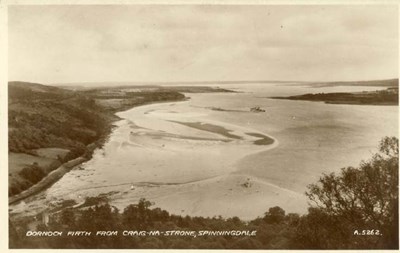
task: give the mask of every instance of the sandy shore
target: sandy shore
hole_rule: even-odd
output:
[[[225,217],[237,216],[247,220],[262,215],[270,207],[278,205],[289,210],[302,212],[306,207],[295,204],[302,195],[279,187],[254,177],[237,172],[237,163],[246,156],[271,149],[278,145],[278,141],[268,134],[249,128],[215,120],[208,117],[208,110],[199,108],[194,111],[185,101],[141,106],[116,114],[123,119],[116,123],[116,128],[103,148],[94,152],[93,159],[83,164],[81,170],[72,170],[36,200],[50,202],[71,199],[81,202],[85,197],[103,194],[108,196],[112,204],[122,209],[129,204],[135,203],[141,198],[145,198],[155,203],[155,205],[176,214],[189,215],[214,216],[221,215]],[[34,202],[27,204],[33,207]],[[15,213],[20,208],[15,208]]]

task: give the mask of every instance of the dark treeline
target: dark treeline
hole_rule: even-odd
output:
[[[85,204],[78,207],[71,207],[76,203],[71,203],[52,213],[50,221],[47,226],[40,224],[36,229],[40,231],[90,231],[117,230],[120,234],[125,230],[157,230],[161,231],[182,230],[190,231],[221,230],[257,231],[256,236],[204,236],[198,237],[184,236],[115,236],[105,237],[101,236],[79,237],[26,237],[27,225],[10,223],[10,248],[137,248],[152,249],[167,248],[180,249],[184,248],[205,249],[398,249],[398,139],[394,137],[386,137],[381,141],[378,152],[368,161],[363,161],[360,166],[343,168],[339,174],[324,174],[317,183],[309,185],[307,195],[312,203],[306,215],[288,214],[280,207],[269,208],[263,216],[246,222],[236,217],[225,219],[221,217],[208,218],[173,215],[159,208],[151,208],[151,203],[142,198],[137,204],[131,204],[121,211],[109,205],[105,199],[97,198],[88,198]]]

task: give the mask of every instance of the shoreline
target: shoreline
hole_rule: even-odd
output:
[[[263,191],[276,200],[276,193],[281,194],[287,194],[287,192],[275,185],[269,184],[262,184],[260,180],[255,180],[251,175],[241,175],[236,165],[241,159],[254,154],[267,151],[277,147],[280,143],[277,139],[264,132],[246,127],[212,119],[197,119],[195,118],[191,121],[199,121],[204,123],[206,127],[210,124],[223,128],[227,131],[232,130],[233,134],[237,133],[241,136],[246,136],[250,133],[258,136],[247,136],[252,138],[266,137],[275,141],[268,145],[256,145],[252,139],[247,139],[247,144],[244,146],[247,153],[243,154],[244,150],[235,153],[235,159],[230,159],[229,167],[223,166],[220,168],[222,173],[215,174],[212,166],[198,175],[193,174],[194,178],[188,178],[184,175],[190,174],[192,175],[190,171],[181,172],[177,169],[176,173],[183,175],[179,179],[167,176],[160,181],[155,178],[142,180],[140,172],[138,177],[134,177],[133,181],[127,180],[125,184],[115,183],[122,181],[116,181],[98,186],[78,189],[71,197],[79,195],[83,196],[87,195],[94,196],[98,195],[98,188],[105,188],[100,192],[111,192],[109,202],[121,209],[143,197],[155,202],[156,206],[175,214],[182,214],[183,210],[185,215],[222,215],[225,217],[230,217],[239,215],[241,211],[237,212],[240,208],[236,207],[232,211],[222,210],[214,210],[212,214],[208,213],[213,209],[205,208],[208,204],[213,205],[212,200],[216,198],[220,199],[221,203],[231,198],[233,193],[238,194],[239,197],[248,198],[247,194],[251,194],[251,198],[257,198],[261,197]],[[131,110],[139,110],[139,114],[155,108],[162,109],[158,104],[139,108],[132,108]],[[138,119],[137,114],[129,111],[126,115],[122,113],[121,117],[127,120]],[[147,166],[156,168],[148,174],[162,174],[163,169],[157,169],[157,161],[154,166],[149,165]],[[213,129],[205,129],[217,134],[220,128]],[[138,171],[142,171],[144,167],[135,163]],[[195,197],[194,188],[202,197]],[[131,191],[126,187],[130,185],[136,189]],[[231,145],[236,145],[236,141],[240,142],[244,141],[233,138],[235,142]],[[194,168],[197,166],[186,163],[188,167]],[[164,120],[169,122],[168,117],[161,117]],[[248,145],[252,145],[254,149],[248,149]],[[99,177],[99,182],[106,178]],[[202,147],[198,152],[208,148]],[[211,187],[215,191],[208,191]],[[197,206],[197,209],[192,209],[193,206]],[[224,150],[229,151],[229,146]],[[254,188],[249,185],[254,183]],[[126,178],[120,178],[123,182]],[[251,177],[251,183],[247,180]],[[162,187],[161,191],[156,188]],[[140,156],[143,154],[135,152]],[[183,166],[175,166],[177,167],[184,168]],[[166,107],[172,103],[167,103]],[[171,147],[167,143],[166,147]],[[177,202],[171,206],[174,201]],[[228,205],[235,206],[232,203]]]
[[[246,179],[250,176],[235,176],[233,177],[228,174],[220,175],[180,182],[166,183],[161,185],[167,187],[166,190],[170,190],[176,185],[181,185],[189,190],[194,187],[199,187],[203,189],[203,194],[209,194],[203,188],[215,179],[222,180],[227,188],[234,188],[238,193],[243,194],[242,190],[247,188],[241,185],[247,183]],[[209,118],[206,122],[231,129],[239,130],[245,136],[269,138],[274,142],[262,145],[255,144],[258,140],[249,141],[251,142],[259,148],[250,153],[248,155],[269,150],[278,146],[279,144],[278,140],[270,135],[255,129],[249,129],[245,127],[231,124],[226,122],[222,122],[210,119]],[[45,192],[44,190],[62,178],[67,173],[74,169],[73,167],[91,159],[77,161],[75,165],[68,168],[60,168],[60,175],[55,175],[45,183],[43,183],[43,187],[37,187],[32,192],[32,190],[24,196],[18,199],[13,199],[9,204],[13,206],[16,202],[33,196],[33,199],[27,200],[28,205],[33,200],[35,195]],[[118,128],[118,122],[126,120],[123,113],[133,110],[149,109],[153,106],[159,106],[159,104],[171,104],[188,102],[188,98],[183,100],[179,100],[156,102],[150,102],[136,106],[130,107],[125,110],[119,111],[114,113],[114,119],[111,123],[114,127]],[[149,194],[151,199],[158,199],[161,207],[172,212],[175,212],[174,208],[165,206],[165,199],[170,198],[165,196],[154,196],[155,193],[150,190]],[[258,182],[256,188],[260,187],[268,192],[272,191],[274,192],[278,191],[277,187],[273,187],[268,185],[261,185]],[[124,201],[118,198],[119,192],[115,197],[111,197],[112,201],[116,203],[122,204]],[[147,192],[150,189],[144,185],[134,185]],[[127,197],[127,201],[134,201],[136,195],[134,194]],[[220,191],[221,189],[217,190],[222,194],[230,194],[233,192],[227,191]],[[142,183],[155,183],[159,186],[160,182],[151,182],[143,181]],[[180,190],[170,195],[179,194],[183,194]],[[232,173],[237,173],[238,172],[236,166],[233,166],[236,168]],[[87,189],[80,189],[84,191],[90,191],[91,187]],[[213,197],[223,198],[221,194],[217,196]],[[224,214],[224,216],[228,217],[232,216],[229,214]],[[203,212],[205,208],[200,208],[199,211]],[[183,200],[183,201],[187,201],[187,195]],[[131,182],[125,185],[133,185]],[[19,217],[19,214],[15,213],[17,216],[13,218]],[[109,133],[107,137],[108,139],[111,135]],[[240,183],[239,187],[235,186]],[[32,211],[29,216],[33,215]],[[116,187],[120,185],[112,185]],[[38,210],[33,212],[37,213]],[[260,193],[255,194],[259,195]]]
[[[109,129],[96,141],[86,146],[87,149],[85,153],[81,156],[68,161],[62,164],[57,168],[52,171],[37,183],[33,185],[29,188],[15,195],[8,197],[8,206],[12,205],[17,204],[21,201],[28,198],[36,195],[47,189],[62,178],[66,174],[72,170],[77,166],[92,159],[92,154],[97,148],[101,148],[108,139],[113,130],[115,126],[114,123],[118,121],[123,119],[116,114],[130,110],[134,108],[149,105],[161,103],[182,102],[186,101],[191,98],[185,96],[183,100],[158,101],[153,101],[145,103],[128,108],[123,108],[120,110],[112,112],[108,121],[109,125],[108,124]]]

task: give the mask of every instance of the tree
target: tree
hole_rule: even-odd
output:
[[[349,238],[353,238],[343,247],[352,248],[398,248],[398,139],[394,137],[386,137],[381,142],[379,148],[379,152],[373,156],[371,160],[361,163],[358,168],[348,167],[342,169],[339,175],[332,173],[321,177],[317,184],[312,184],[308,186],[309,190],[306,194],[309,198],[320,211],[327,215],[332,222],[337,225],[339,224],[342,231],[341,235],[337,234],[344,242]],[[374,230],[374,235],[378,229],[378,235],[363,237],[354,236],[355,232],[363,230]],[[328,241],[333,239],[326,238]]]
[[[66,208],[61,212],[60,219],[60,223],[69,227],[69,228],[73,228],[75,224],[75,213],[70,209],[72,208]]]
[[[285,212],[281,207],[277,206],[274,207],[270,208],[269,207],[269,211],[265,213],[264,220],[266,223],[271,224],[278,224],[282,222],[285,218]]]
[[[123,218],[124,224],[131,228],[145,229],[150,225],[152,224],[151,212],[149,208],[152,204],[151,202],[147,201],[143,198],[141,198],[138,204],[132,204],[128,206],[124,209],[123,216]]]
[[[33,164],[27,167],[24,167],[18,174],[29,181],[34,184],[40,181],[45,175],[45,174],[41,168],[36,164],[38,163],[33,163]]]
[[[286,215],[285,219],[287,220],[288,225],[293,226],[297,226],[299,223],[300,219],[300,215],[296,213],[288,213],[290,214]]]

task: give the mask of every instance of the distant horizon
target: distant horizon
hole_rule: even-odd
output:
[[[52,86],[63,86],[86,85],[95,85],[108,84],[112,83],[121,86],[133,84],[140,85],[146,85],[169,84],[223,84],[237,84],[244,83],[242,84],[251,83],[336,83],[359,82],[367,82],[382,81],[395,80],[400,78],[398,77],[392,77],[394,78],[374,79],[367,79],[345,80],[328,81],[320,80],[315,81],[283,80],[225,80],[219,81],[215,80],[195,81],[148,81],[144,82],[138,81],[97,81],[89,82],[85,81],[79,82],[60,82],[52,83],[38,82],[15,80],[7,81],[10,82],[18,82],[35,83]]]

